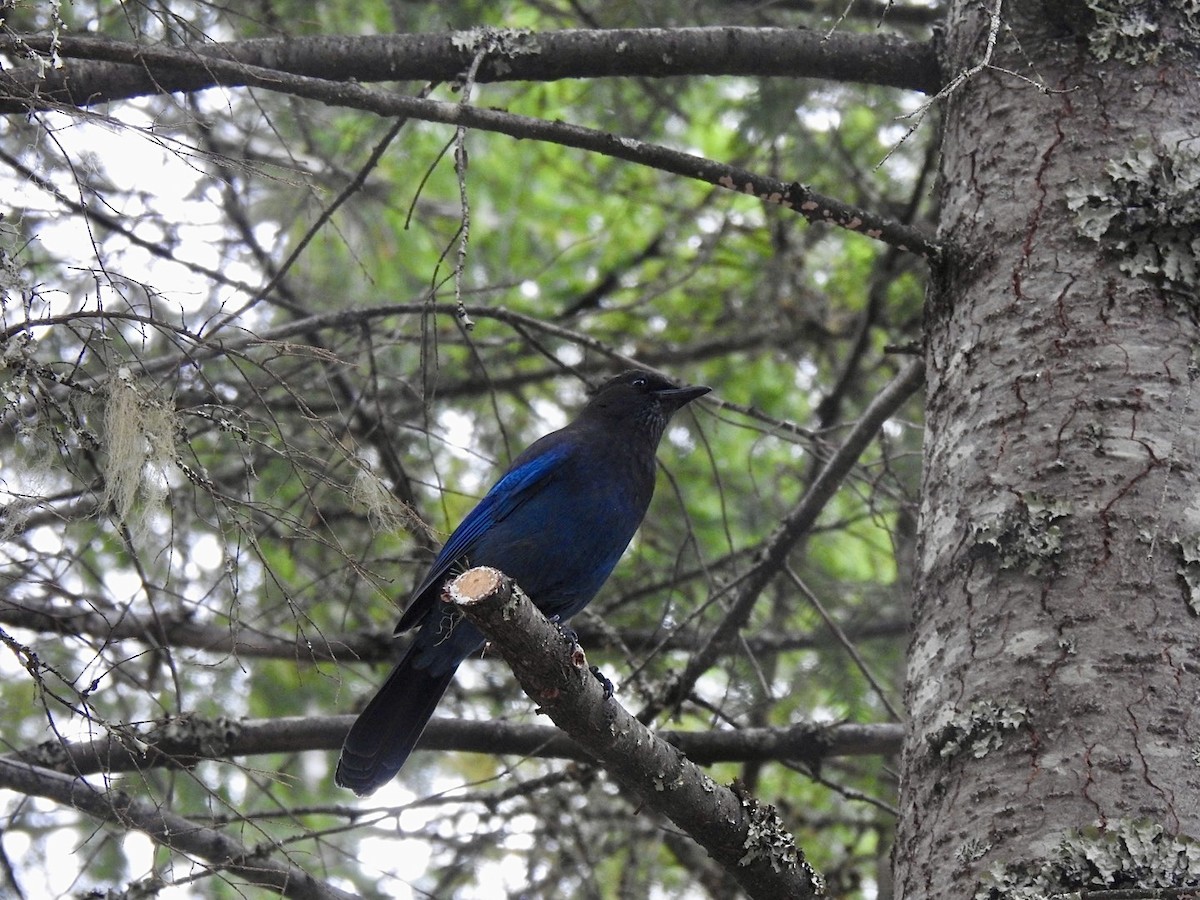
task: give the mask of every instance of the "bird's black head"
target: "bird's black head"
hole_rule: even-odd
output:
[[[672,414],[689,402],[709,392],[708,386],[692,386],[678,387],[657,374],[641,370],[629,370],[608,380],[595,393],[583,411],[582,416],[609,421],[615,426],[633,427],[648,437],[655,445],[659,441]]]

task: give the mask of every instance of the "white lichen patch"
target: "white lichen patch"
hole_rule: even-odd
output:
[[[1200,135],[1170,134],[1157,138],[1139,138],[1121,158],[1108,161],[1101,180],[1067,186],[1067,205],[1075,214],[1076,231],[1119,254],[1119,266],[1125,273],[1150,279],[1179,293],[1195,296],[1200,270]]]
[[[1030,713],[1026,707],[1007,701],[999,703],[983,700],[973,702],[968,709],[954,712],[926,738],[930,746],[942,758],[948,760],[965,753],[977,759],[1003,747],[1005,737],[1028,725]]]
[[[742,802],[747,818],[747,832],[743,847],[745,853],[739,860],[739,865],[746,866],[761,861],[767,862],[775,872],[800,869],[818,897],[824,894],[823,878],[807,863],[802,851],[796,846],[794,839],[785,827],[774,806],[761,803],[752,797],[743,795]]]
[[[1103,891],[1135,888],[1149,892],[1154,889],[1188,889],[1200,887],[1200,845],[1190,836],[1168,834],[1160,824],[1144,820],[1133,821],[1109,819],[1103,829],[1097,826],[1076,830],[1063,837],[1057,846],[1043,858],[994,863],[984,875],[974,895],[975,900],[1043,900],[1048,897],[1075,896],[1082,891]]]
[[[1089,49],[1095,58],[1102,61],[1117,59],[1136,65],[1152,64],[1173,53],[1193,52],[1200,41],[1200,0],[1088,0],[1087,5],[1094,17],[1094,23],[1088,33]]]
[[[531,31],[524,29],[496,28],[488,26],[483,26],[453,33],[450,39],[453,46],[458,50],[473,54],[484,53],[489,55],[509,58],[540,53],[541,49],[536,37]]]
[[[972,536],[977,547],[996,553],[1001,569],[1021,569],[1034,576],[1038,575],[1062,553],[1062,533],[1058,521],[1069,517],[1069,506],[1032,494],[1021,496],[1019,503],[998,513],[981,518],[972,525]]]
[[[1200,536],[1194,535],[1183,537],[1177,536],[1172,537],[1171,542],[1177,552],[1179,562],[1176,571],[1184,587],[1185,601],[1193,614],[1200,615]]]

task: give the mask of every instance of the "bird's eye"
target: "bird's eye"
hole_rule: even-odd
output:
[[[635,387],[645,387],[647,383],[646,379],[642,377],[638,377],[631,382],[631,385]]]

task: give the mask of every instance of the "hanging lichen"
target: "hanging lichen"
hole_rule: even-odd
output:
[[[178,428],[174,411],[168,404],[143,391],[127,367],[121,367],[111,377],[104,412],[104,447],[105,451],[103,508],[110,508],[119,521],[140,532],[154,515],[165,510],[168,487],[168,473],[175,462],[174,438]]]

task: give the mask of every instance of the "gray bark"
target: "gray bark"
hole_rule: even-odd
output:
[[[641,76],[654,78],[707,74],[829,78],[931,91],[938,89],[935,58],[930,46],[883,34],[862,35],[777,28],[711,27],[705,28],[581,30],[537,33],[483,28],[442,34],[338,35],[191,44],[179,52],[196,60],[217,59],[331,80],[380,81],[452,81],[461,79],[479,56],[476,82]],[[58,104],[87,106],[173,91],[195,91],[218,84],[240,84],[236,77],[199,67],[159,66],[142,55],[139,45],[95,37],[0,36],[0,51],[48,53],[52,49],[67,59],[61,69],[25,65],[0,73],[0,113],[11,114]]]
[[[1197,22],[1181,3],[1143,4],[1156,28],[1135,41],[1105,32],[1104,3],[1047,5],[1030,1],[1005,3],[993,64],[961,82],[948,103],[942,164],[940,236],[963,251],[935,274],[928,314],[928,425],[915,622],[907,690],[910,724],[905,750],[903,803],[896,848],[897,897],[918,898],[1041,896],[1074,887],[1186,886],[1200,828],[1200,676],[1196,594],[1200,499],[1196,461],[1200,419],[1196,364],[1196,178],[1200,171],[1200,89],[1194,59]],[[955,0],[947,24],[946,73],[965,71],[984,57],[990,22],[977,0]],[[1083,861],[1091,848],[1128,856],[1107,873]],[[1049,94],[1013,74],[1045,82]]]

